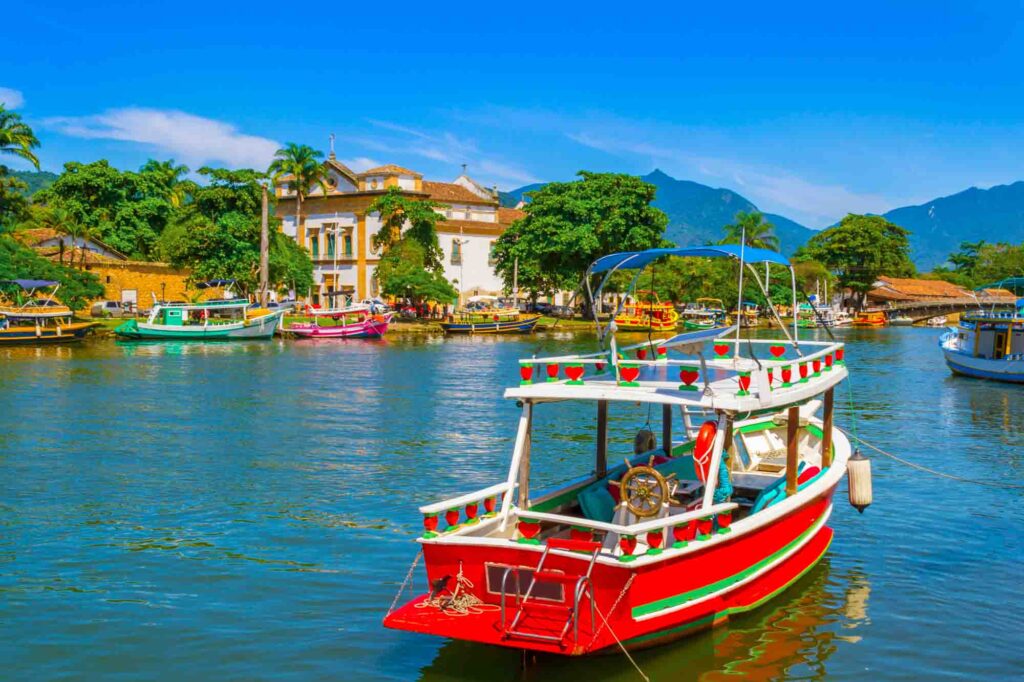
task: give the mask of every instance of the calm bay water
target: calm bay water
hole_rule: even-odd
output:
[[[547,335],[529,339],[393,338],[383,342],[188,344],[124,345],[98,340],[75,348],[0,349],[0,657],[3,679],[92,678],[117,674],[134,679],[544,680],[639,679],[623,656],[571,661],[545,658],[523,673],[517,653],[386,630],[379,624],[417,551],[418,505],[504,479],[518,412],[500,390],[517,379],[515,358],[590,344],[588,339]],[[1024,491],[962,484],[922,474],[874,456],[875,504],[861,517],[842,500],[831,520],[837,536],[824,562],[776,600],[718,630],[635,656],[652,679],[1020,679],[1024,656]],[[951,377],[941,361],[933,329],[838,331],[847,341],[857,428],[863,437],[908,459],[966,477],[1010,484],[1024,484],[1024,388]],[[538,407],[534,475],[553,484],[591,467],[591,414],[563,405]],[[616,406],[612,424],[624,453],[648,414],[633,406]],[[844,388],[838,424],[854,426]]]

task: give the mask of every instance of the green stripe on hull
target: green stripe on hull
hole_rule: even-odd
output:
[[[777,589],[751,604],[731,607],[676,627],[638,636],[624,641],[623,644],[628,647],[637,646],[656,639],[681,635],[688,632],[707,628],[722,620],[726,620],[732,616],[756,609],[773,599],[799,581],[820,562],[821,558],[826,554],[832,542],[831,538],[816,558],[812,561],[792,579]]]
[[[813,533],[819,531],[822,526],[807,529],[792,541],[772,554],[736,574],[700,588],[638,606],[632,609],[632,617],[637,618],[653,614],[663,610],[683,605],[689,602],[726,589],[748,577],[754,573],[767,567],[779,560],[785,554],[798,546]]]

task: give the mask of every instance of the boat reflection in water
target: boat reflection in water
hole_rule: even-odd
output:
[[[119,340],[114,343],[121,349],[126,356],[152,357],[170,356],[199,355],[205,356],[248,355],[263,352],[275,352],[284,348],[284,343],[280,341],[268,343],[264,341],[236,341],[229,343],[217,341],[189,340],[167,341],[152,340],[134,341],[123,341]]]
[[[870,584],[866,576],[856,569],[839,572],[832,568],[828,556],[783,595],[752,612],[731,618],[727,625],[665,646],[634,653],[634,659],[650,679],[717,681],[737,679],[762,680],[828,678],[827,660],[842,647],[859,643],[858,627],[870,624],[868,615]],[[520,653],[453,640],[442,646],[432,664],[423,669],[420,680],[430,682],[454,679],[469,670],[487,671],[488,682],[519,680],[569,681],[584,680],[639,680],[636,671],[621,653],[598,657],[569,659],[551,655],[539,655],[525,670],[521,670]]]

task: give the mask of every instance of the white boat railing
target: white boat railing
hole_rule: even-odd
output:
[[[681,514],[671,515],[627,525],[597,521],[580,517],[516,509],[512,512],[519,518],[573,526],[620,535],[636,535],[664,529],[697,520],[704,520],[737,509],[739,505],[733,501],[714,505]]]

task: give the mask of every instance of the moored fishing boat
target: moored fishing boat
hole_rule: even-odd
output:
[[[469,311],[459,311],[449,316],[441,325],[443,332],[453,334],[489,334],[530,333],[535,329],[541,317],[539,314],[527,314],[513,308]]]
[[[192,303],[184,302],[155,302],[147,318],[143,321],[132,319],[117,327],[113,332],[119,337],[131,340],[218,340],[267,339],[272,337],[287,309],[281,308],[274,310],[256,307],[246,298],[225,298]],[[224,287],[231,284],[232,280],[216,280],[201,284],[200,288]]]
[[[851,324],[856,327],[882,327],[887,325],[887,318],[884,311],[863,311],[854,318]]]
[[[679,316],[671,302],[662,302],[654,291],[638,290],[633,298],[622,305],[622,309],[615,318],[615,322],[619,331],[670,331],[676,328]]]
[[[0,286],[22,291],[22,302],[0,298],[0,345],[29,344],[59,344],[80,341],[98,325],[94,322],[75,321],[72,309],[53,299],[60,285],[56,281],[19,279],[15,280],[0,281]],[[43,289],[54,289],[44,298],[34,298],[37,291]]]
[[[720,299],[703,297],[698,299],[692,304],[686,305],[680,314],[684,328],[693,330],[706,329],[727,325],[729,321],[724,304]]]
[[[382,338],[387,331],[394,313],[373,314],[370,305],[360,304],[336,309],[323,310],[307,307],[306,314],[310,321],[292,323],[281,331],[301,338]]]
[[[419,538],[430,589],[385,616],[386,627],[508,647],[570,655],[594,654],[618,645],[628,648],[647,647],[725,622],[731,616],[754,608],[792,585],[823,557],[831,541],[832,497],[845,472],[851,444],[833,424],[834,389],[847,375],[843,343],[798,341],[795,327],[785,340],[726,338],[736,327],[689,332],[620,349],[611,324],[599,338],[610,343],[596,353],[519,360],[518,384],[504,391],[522,410],[506,480],[481,490],[420,507],[426,532]],[[531,487],[531,443],[535,420],[545,418],[545,404],[565,401],[584,403],[596,414],[595,461],[580,462],[582,476],[538,494]],[[615,254],[596,260],[586,275],[603,277],[595,298],[610,275],[624,269],[640,269],[665,256],[723,257],[790,266],[778,253],[733,245]],[[650,431],[642,428],[624,465],[614,466],[624,453],[609,452],[610,406],[644,405],[662,415],[660,445]]]
[[[1019,299],[1014,312],[980,311],[964,314],[958,326],[950,328],[941,336],[939,341],[946,363],[954,373],[966,376],[1016,383],[1024,383],[1024,299]]]

